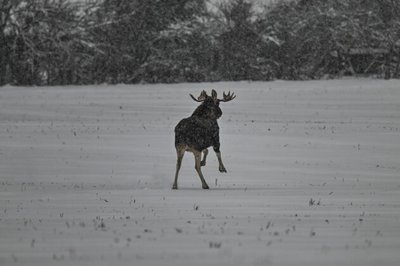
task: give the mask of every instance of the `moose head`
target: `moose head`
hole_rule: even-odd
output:
[[[201,102],[202,104],[194,111],[193,115],[204,118],[213,119],[217,119],[221,117],[222,115],[222,111],[219,106],[220,102],[227,102],[232,100],[236,97],[232,92],[232,95],[229,91],[228,94],[223,93],[223,99],[218,99],[217,96],[217,92],[213,89],[211,96],[208,96],[205,90],[203,90],[200,95],[197,99],[191,94],[190,95],[193,100],[197,102]]]
[[[191,116],[181,120],[175,128],[175,145],[177,153],[177,161],[175,178],[173,186],[173,190],[178,188],[177,181],[182,159],[185,151],[189,151],[193,153],[195,158],[195,168],[201,180],[203,189],[208,189],[208,186],[201,171],[201,166],[205,166],[208,153],[207,147],[212,146],[218,158],[220,172],[226,172],[221,157],[219,137],[219,127],[217,121],[222,115],[222,111],[219,106],[220,102],[227,102],[233,100],[236,96],[234,93],[228,92],[228,94],[223,93],[223,99],[218,99],[216,90],[212,90],[211,96],[207,95],[207,92],[203,90],[197,98],[190,94],[191,98],[195,101],[201,103],[195,110]],[[203,160],[200,159],[203,152]]]

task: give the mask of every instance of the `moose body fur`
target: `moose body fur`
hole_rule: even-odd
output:
[[[217,121],[192,115],[191,117],[181,120],[175,128],[175,147],[178,147],[182,145],[186,145],[190,148],[200,151],[212,146],[216,152],[219,152],[219,127]]]
[[[175,178],[173,189],[178,189],[177,180],[183,156],[186,150],[193,153],[195,157],[195,168],[201,180],[203,189],[208,189],[208,186],[201,171],[201,166],[205,165],[208,152],[207,148],[212,146],[217,156],[219,163],[219,172],[227,172],[222,162],[220,150],[219,133],[219,126],[216,120],[222,116],[222,112],[218,105],[220,101],[226,102],[231,100],[236,97],[232,94],[224,95],[224,100],[217,99],[217,94],[213,89],[212,96],[208,96],[204,90],[196,100],[191,94],[191,96],[194,100],[202,103],[193,113],[190,117],[181,120],[175,128],[175,145],[177,153],[177,162]],[[200,159],[203,152],[203,160]]]

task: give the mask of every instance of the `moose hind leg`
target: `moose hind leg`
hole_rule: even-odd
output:
[[[208,153],[208,149],[205,149],[202,151],[203,155],[203,159],[201,161],[201,166],[205,166],[206,164],[206,160]]]
[[[201,168],[201,151],[194,151],[195,163],[195,168],[197,172],[202,183],[202,188],[205,189],[209,189],[209,187],[206,182],[202,173]]]
[[[175,177],[172,189],[178,189],[178,187],[177,183],[179,171],[181,167],[182,160],[185,152],[185,147],[176,147],[177,157],[176,170]]]

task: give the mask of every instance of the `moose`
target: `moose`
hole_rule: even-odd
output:
[[[201,103],[195,110],[191,116],[180,121],[175,128],[175,146],[177,154],[177,160],[175,177],[172,189],[178,189],[178,183],[177,185],[178,176],[184,154],[187,151],[194,153],[195,163],[195,168],[200,178],[203,189],[209,189],[201,170],[201,167],[206,165],[206,160],[208,153],[208,148],[212,146],[217,156],[219,164],[219,171],[225,173],[227,172],[222,161],[220,149],[219,134],[219,127],[217,121],[222,115],[222,111],[219,106],[220,102],[227,102],[232,100],[237,96],[229,91],[228,94],[223,93],[223,99],[217,99],[217,92],[213,89],[211,96],[207,95],[207,92],[203,90],[197,100],[191,93],[190,96],[194,101]],[[203,153],[203,159],[200,158]]]

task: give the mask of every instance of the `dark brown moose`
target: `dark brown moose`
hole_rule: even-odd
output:
[[[177,155],[177,161],[175,178],[172,189],[178,189],[177,179],[185,151],[193,152],[195,159],[195,168],[201,180],[203,189],[209,189],[201,170],[201,166],[205,166],[208,152],[207,148],[212,146],[218,158],[220,172],[226,172],[221,157],[219,137],[219,126],[216,120],[222,116],[222,112],[219,106],[220,102],[227,102],[232,100],[237,96],[228,92],[228,94],[223,93],[223,99],[217,99],[217,92],[213,89],[211,96],[207,95],[206,91],[203,90],[197,100],[193,95],[189,94],[193,100],[201,103],[196,109],[191,116],[180,121],[175,128],[175,144]],[[203,160],[200,159],[203,152]]]

